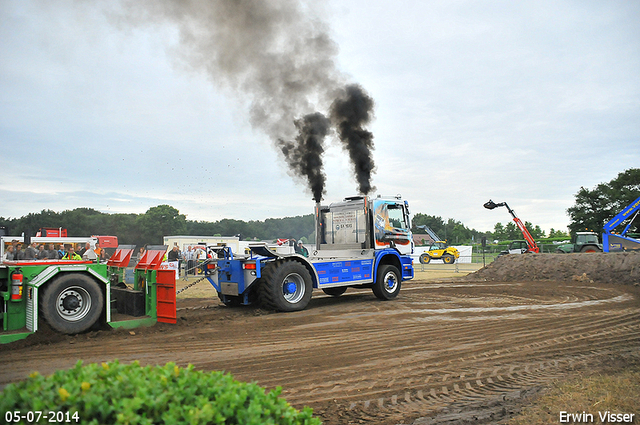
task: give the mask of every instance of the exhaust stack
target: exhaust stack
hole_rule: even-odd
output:
[[[319,201],[317,201],[315,207],[315,213],[316,235],[315,239],[316,251],[320,251],[320,245],[322,241],[322,235],[324,234],[323,230],[323,226],[321,212],[321,205]]]

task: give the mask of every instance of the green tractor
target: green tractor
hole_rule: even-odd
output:
[[[556,249],[556,253],[563,253],[586,252],[588,253],[593,252],[603,252],[603,247],[599,240],[598,234],[594,232],[577,232],[573,238],[571,243],[559,245]]]

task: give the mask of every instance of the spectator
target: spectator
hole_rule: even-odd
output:
[[[59,259],[58,252],[55,248],[55,246],[54,244],[50,244],[49,246],[49,250],[47,252],[47,259],[55,260]]]
[[[5,252],[3,256],[3,261],[10,261],[14,260],[14,245],[11,244],[7,246]]]
[[[32,242],[24,251],[24,260],[35,260],[37,257],[37,250],[36,246],[37,246],[35,242]]]
[[[85,260],[89,260],[94,262],[98,260],[98,256],[95,251],[91,247],[90,243],[88,241],[85,245],[83,254],[82,255],[82,259]]]
[[[195,274],[194,272],[195,260],[195,254],[194,250],[192,246],[189,246],[186,255],[185,255],[187,263],[186,268],[186,274]]]
[[[66,254],[64,255],[62,259],[65,260],[82,260],[82,257],[75,252],[75,249],[73,245],[70,245],[67,250]]]
[[[106,250],[100,247],[99,243],[97,240],[95,243],[94,250],[95,254],[96,252],[97,260],[100,262],[108,260],[108,256]]]
[[[145,251],[145,249],[144,247],[140,247],[137,256],[137,262],[141,262],[140,261],[144,255]]]
[[[37,257],[38,260],[46,260],[47,258],[48,252],[43,248],[45,248],[44,244],[42,244],[38,246]]]
[[[61,259],[65,256],[66,252],[65,248],[63,244],[60,244],[58,252],[58,258]]]
[[[196,265],[197,269],[196,274],[200,274],[203,273],[203,268],[201,267],[202,263],[206,260],[207,256],[205,251],[201,248],[197,248],[195,249],[196,253]]]
[[[167,256],[168,262],[177,262],[179,259],[179,252],[178,247],[179,246],[175,245],[174,246],[170,252],[168,254],[168,258]]]
[[[17,243],[16,245],[16,249],[14,255],[14,259],[17,260],[24,260],[24,250],[22,250],[22,245],[21,243]]]

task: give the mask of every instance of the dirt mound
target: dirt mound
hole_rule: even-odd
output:
[[[524,280],[528,281],[537,280],[576,281],[610,283],[640,286],[640,252],[625,252],[623,253],[584,253],[562,254],[541,254],[507,255],[500,257],[487,266],[463,278],[465,280],[510,281]]]

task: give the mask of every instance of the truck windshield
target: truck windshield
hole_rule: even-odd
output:
[[[405,221],[405,217],[402,206],[400,205],[389,204],[388,206],[389,222],[394,228],[407,229],[407,226]]]

